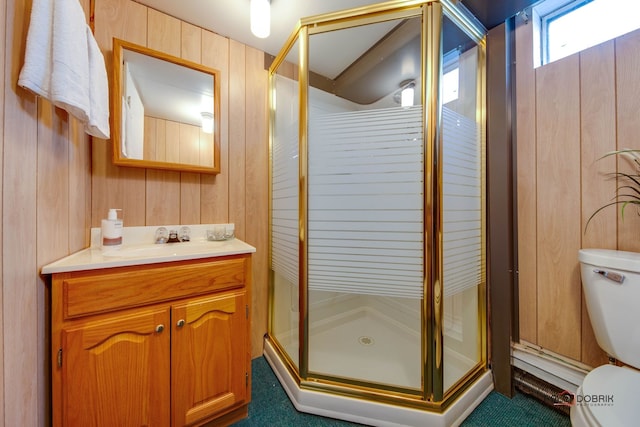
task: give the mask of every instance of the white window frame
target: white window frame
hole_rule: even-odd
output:
[[[531,15],[531,22],[534,26],[534,66],[537,67],[551,62],[549,56],[549,25],[556,20],[565,16],[593,2],[595,0],[546,0],[533,7]],[[612,4],[612,13],[620,13],[620,7]],[[595,44],[603,43],[611,39],[604,35],[602,39]],[[628,13],[634,13],[637,11],[633,10]],[[620,33],[616,38],[624,33]],[[562,58],[556,58],[555,60]]]
[[[550,1],[544,2],[544,5],[550,4],[545,8],[541,6],[536,9],[540,17],[540,31],[542,55],[542,64],[546,64],[549,63],[549,39],[548,28],[550,23],[559,18],[591,2],[593,0],[571,0],[568,2],[563,3],[555,1]],[[552,8],[548,6],[554,6]]]

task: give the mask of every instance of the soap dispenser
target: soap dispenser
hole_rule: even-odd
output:
[[[123,221],[117,217],[117,212],[121,209],[109,209],[107,219],[103,219],[101,224],[102,238],[102,245],[114,248],[120,246],[122,242]]]

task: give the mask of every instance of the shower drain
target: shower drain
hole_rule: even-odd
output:
[[[372,337],[366,336],[361,336],[358,338],[358,342],[362,345],[366,346],[370,346],[374,344],[374,340]]]

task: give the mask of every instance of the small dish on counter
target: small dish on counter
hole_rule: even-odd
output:
[[[228,224],[226,225],[218,225],[211,229],[206,229],[206,236],[208,241],[222,241],[229,240],[234,238],[234,224]]]

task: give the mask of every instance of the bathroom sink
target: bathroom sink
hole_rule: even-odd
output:
[[[222,241],[199,241],[195,242],[188,242],[160,244],[126,245],[118,249],[103,249],[102,254],[105,257],[134,258],[160,258],[203,254],[215,252],[226,242]]]
[[[43,267],[41,273],[46,274],[141,265],[212,258],[251,253],[255,252],[255,248],[239,239],[233,236],[225,240],[212,240],[209,231],[220,227],[220,224],[192,224],[185,226],[190,229],[191,241],[185,242],[154,244],[158,226],[123,227],[123,245],[119,248],[102,247],[101,228],[91,228],[91,246],[81,250]],[[182,226],[169,225],[169,229],[178,229]],[[234,224],[222,224],[226,229]]]

